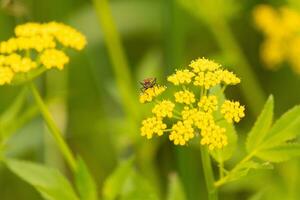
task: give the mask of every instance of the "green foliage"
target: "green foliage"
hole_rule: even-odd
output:
[[[8,168],[22,179],[34,187],[45,199],[50,200],[79,200],[71,185],[67,179],[58,171],[54,169],[46,167],[41,165],[26,161],[21,161],[13,159],[5,159],[5,163]]]
[[[25,86],[22,91],[20,93],[12,103],[5,111],[5,112],[1,114],[0,119],[0,143],[7,139],[11,134],[14,126],[16,126],[16,120],[25,102],[27,93],[27,89]]]
[[[292,144],[286,143],[288,144],[284,144],[278,145],[274,147],[264,149],[260,151],[255,155],[259,157],[259,158],[273,162],[281,162],[286,161],[294,157],[299,156],[300,156],[300,144]]]
[[[288,160],[293,157],[300,155],[299,144],[293,144],[289,143],[289,140],[295,139],[299,133],[300,125],[300,107],[296,106],[287,112],[283,115],[276,121],[272,127],[270,127],[272,123],[273,113],[273,99],[271,96],[266,103],[262,112],[249,134],[248,137],[246,146],[249,153],[254,155],[266,161],[279,162]]]
[[[156,195],[154,190],[148,182],[140,175],[133,169],[133,159],[128,159],[130,160],[123,161],[111,175],[106,179],[103,189],[103,193],[104,199],[109,200],[119,199],[126,200],[138,200],[142,199],[147,200],[158,200],[158,196]]]
[[[232,173],[229,173],[228,180],[226,181],[232,181],[237,180],[247,175],[251,169],[273,169],[273,166],[268,163],[261,163],[250,160],[251,161],[247,161],[239,165],[235,169]]]
[[[103,191],[103,195],[105,199],[109,200],[117,198],[122,188],[125,183],[131,169],[132,165],[133,159],[128,159],[130,160],[124,161],[119,166],[107,179],[104,184]]]
[[[260,115],[249,133],[248,136],[246,144],[247,151],[250,153],[251,152],[261,144],[261,143],[264,139],[272,123],[273,117],[274,101],[273,96],[270,96],[267,101]]]
[[[179,178],[176,174],[172,174],[169,179],[169,183],[168,190],[167,200],[187,200],[186,196],[184,192],[184,190]]]
[[[77,168],[75,173],[76,185],[80,195],[81,200],[96,200],[98,199],[97,194],[97,187],[95,182],[86,165],[84,161],[80,158],[79,158],[77,162]]]
[[[213,157],[217,162],[221,163],[231,158],[236,148],[237,144],[237,134],[233,125],[234,124],[230,124],[223,120],[218,122],[217,123],[217,124],[226,129],[226,134],[228,138],[228,145],[221,149],[218,149],[210,152]],[[225,96],[222,91],[219,85],[216,87],[212,88],[211,93],[217,96],[220,101],[219,104],[219,106],[221,106],[225,99]],[[217,113],[215,117],[217,119],[223,118],[222,117],[221,113]]]
[[[270,162],[281,162],[286,161],[296,156],[300,156],[300,144],[296,142],[291,142],[291,140],[295,139],[299,133],[300,127],[300,106],[296,106],[288,111],[284,114],[272,125],[273,115],[274,101],[271,95],[266,102],[262,111],[248,135],[248,137],[246,142],[247,154],[242,161],[239,162],[231,171],[227,172],[225,177],[216,182],[217,187],[225,183],[231,181],[236,180],[248,174],[250,169],[270,169],[271,167]],[[260,163],[253,160],[253,157],[257,157],[262,160],[268,162]]]
[[[226,0],[228,1],[222,0],[177,0],[182,6],[188,10],[193,14],[198,17],[199,17],[204,20],[206,21],[204,22],[210,23],[215,21],[219,18],[225,18],[229,19],[235,16],[237,13],[239,9],[239,2],[235,0]]]

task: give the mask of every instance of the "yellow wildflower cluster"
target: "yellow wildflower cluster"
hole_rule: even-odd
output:
[[[174,95],[175,99],[175,102],[189,104],[191,104],[195,102],[195,97],[194,93],[187,90],[183,90],[185,91],[180,91],[175,93]]]
[[[169,139],[176,145],[187,145],[189,141],[197,136],[200,136],[200,144],[208,146],[210,150],[222,148],[228,144],[228,141],[225,128],[221,127],[218,123],[219,120],[226,120],[230,123],[235,122],[239,122],[244,116],[244,107],[237,102],[218,99],[218,97],[211,94],[210,90],[213,86],[220,85],[224,86],[237,84],[241,81],[236,75],[222,68],[220,64],[204,58],[200,58],[191,62],[190,69],[177,70],[176,72],[168,77],[168,80],[176,86],[182,86],[183,90],[178,91],[174,93],[174,100],[157,100],[152,110],[153,116],[143,120],[141,130],[141,135],[151,139],[155,135],[160,136],[167,132]],[[155,85],[147,89],[140,94],[140,103],[150,102],[165,90],[165,87]],[[199,98],[196,97],[193,88],[197,88],[199,92],[196,93]],[[221,119],[214,119],[217,114],[224,117]],[[164,120],[172,124],[167,129],[167,124]]]
[[[261,5],[256,7],[254,11],[254,20],[257,27],[263,32],[265,36],[265,40],[261,46],[261,51],[260,51],[262,60],[263,60],[268,68],[273,69],[278,68],[280,64],[284,63],[286,61],[290,64],[292,68],[296,73],[300,74],[300,59],[299,57],[300,51],[299,47],[300,43],[300,37],[299,33],[300,27],[300,13],[297,11],[287,7],[283,7],[276,9],[270,6],[266,5]]]
[[[192,78],[194,75],[194,73],[193,73],[188,70],[177,70],[175,74],[168,77],[168,81],[172,82],[174,85],[185,84],[183,83],[189,84],[191,82]]]
[[[69,58],[63,51],[59,50],[58,46],[69,47],[78,50],[82,50],[86,45],[86,41],[85,36],[73,28],[64,24],[55,22],[51,22],[49,23],[28,23],[16,26],[15,31],[16,38],[15,36],[5,41],[0,42],[0,85],[9,84],[13,81],[15,76],[22,73],[29,73],[34,70],[43,67],[46,69],[57,68],[62,70],[69,61]]]
[[[210,96],[203,96],[200,101],[199,100],[198,106],[204,110],[206,112],[210,113],[217,110],[218,101],[216,96],[212,95]]]
[[[40,59],[42,64],[48,69],[55,68],[55,67],[59,69],[60,70],[62,70],[65,64],[66,64],[69,62],[69,58],[63,51],[55,49],[46,49],[41,55]]]
[[[149,88],[142,92],[140,96],[140,99],[139,99],[141,103],[151,102],[152,100],[166,90],[166,87],[162,86],[156,86]]]
[[[221,68],[221,65],[210,60],[204,58],[200,58],[190,62],[192,63],[188,66],[193,69],[192,70],[195,75],[195,79],[193,83],[196,86],[204,87],[205,89],[209,89],[219,84],[231,85],[235,85],[239,83],[240,83],[240,79],[234,74],[233,73]]]
[[[163,135],[163,130],[167,128],[167,125],[163,123],[162,118],[152,117],[144,120],[143,120],[142,124],[141,133],[142,136],[146,136],[149,139],[151,139],[153,135],[153,134],[157,134],[159,136]]]
[[[245,110],[244,106],[241,106],[239,102],[235,102],[227,100],[223,103],[223,104],[221,108],[221,112],[224,116],[225,119],[230,123],[234,122],[233,121],[237,122],[241,121],[239,120],[245,116],[244,111]]]
[[[163,101],[159,103],[153,108],[152,113],[154,113],[158,118],[167,117],[171,118],[173,115],[173,110],[175,106],[175,104],[170,101],[166,100],[163,100]]]
[[[186,143],[187,142],[195,136],[194,132],[195,132],[193,128],[191,123],[188,122],[190,121],[178,121],[177,123],[173,125],[171,133],[169,136],[170,141],[174,141],[172,142],[176,145],[185,145]]]

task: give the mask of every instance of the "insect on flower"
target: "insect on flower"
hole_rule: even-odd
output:
[[[156,84],[156,78],[147,78],[142,81],[140,81],[140,84],[143,86],[140,88],[142,92],[143,92],[148,89],[154,87]]]

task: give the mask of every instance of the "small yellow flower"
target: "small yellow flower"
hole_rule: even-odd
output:
[[[185,91],[180,91],[175,93],[174,95],[175,97],[175,101],[179,103],[180,103],[189,104],[187,105],[194,103],[195,101],[195,97],[194,93],[187,90],[183,90]]]
[[[241,106],[239,102],[235,101],[237,102],[226,100],[223,104],[221,108],[221,112],[226,120],[230,123],[234,122],[233,121],[238,122],[241,121],[239,120],[245,116],[244,111],[245,110],[244,106]]]
[[[225,134],[225,132],[226,130],[217,125],[212,125],[212,126],[202,129],[201,134],[202,138],[200,142],[202,146],[203,145],[208,145],[209,149],[210,150],[214,150],[215,148],[219,149],[222,148],[228,144],[227,137]]]
[[[69,62],[69,57],[62,51],[54,49],[48,49],[50,50],[45,50],[42,54],[40,59],[42,64],[48,69],[55,68],[59,68],[57,69],[61,70],[65,67],[63,66]]]
[[[214,71],[219,68],[221,67],[221,65],[211,60],[203,58],[199,58],[197,59],[192,61],[189,66],[190,67],[194,70],[192,71],[196,73],[202,72],[209,71]]]
[[[222,79],[220,78],[222,78],[218,73],[209,71],[207,72],[200,72],[195,78],[194,85],[199,86],[204,86],[204,87],[206,90],[211,88],[219,84],[221,84],[220,83]]]
[[[160,118],[154,117],[150,117],[152,118],[148,118],[144,120],[143,119],[141,130],[141,135],[147,137],[147,139],[151,139],[153,136],[153,134],[157,134],[159,136],[163,135],[164,131],[167,127],[167,125],[163,123],[162,119]]]
[[[176,73],[168,77],[168,81],[173,83],[174,85],[185,84],[189,84],[191,82],[192,78],[194,75],[194,73],[190,72],[190,71],[186,69],[184,70],[177,70]]]
[[[204,112],[206,112],[210,113],[217,110],[218,100],[217,102],[217,97],[213,95],[209,96],[203,96],[199,102],[198,101],[198,106],[203,109]]]
[[[14,76],[14,72],[8,67],[6,67],[0,66],[0,85],[8,84],[11,83],[12,80]]]
[[[173,115],[173,110],[175,106],[175,104],[168,100],[164,100],[160,102],[156,105],[155,106],[152,110],[152,113],[156,115],[158,118],[167,117],[171,118]]]
[[[240,83],[240,78],[237,77],[234,73],[227,70],[221,70],[219,73],[220,73],[221,80],[227,85],[235,85]],[[217,72],[215,72],[217,73],[219,72]]]
[[[194,129],[192,128],[192,124],[191,124],[187,121],[178,121],[177,123],[173,125],[171,133],[169,136],[169,140],[174,142],[173,143],[176,145],[185,145],[186,143],[187,142],[195,136],[194,133]]]
[[[156,86],[149,88],[145,90],[145,91],[140,94],[140,98],[139,99],[140,103],[143,103],[150,102],[156,97],[166,90],[166,87],[162,86]]]

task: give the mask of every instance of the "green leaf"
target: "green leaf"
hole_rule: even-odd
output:
[[[46,167],[41,165],[26,161],[21,161],[13,159],[6,159],[5,162],[8,168],[22,179],[33,186],[45,199],[50,200],[79,200],[72,187],[68,180],[58,171],[54,169]]]
[[[141,200],[139,199],[148,200],[158,200],[158,197],[155,192],[153,188],[145,178],[140,175],[134,170],[133,165],[133,159],[128,159],[130,160],[123,161],[113,173],[107,179],[104,184],[103,193],[104,199],[109,200],[117,199],[126,200]]]
[[[133,159],[129,159],[127,160],[122,162],[118,167],[107,179],[104,184],[103,191],[103,195],[105,199],[110,200],[115,199],[118,197],[120,193],[122,188],[131,172],[131,170],[133,163]]]
[[[231,158],[232,155],[237,146],[237,135],[233,124],[228,123],[224,120],[217,122],[218,125],[225,128],[226,130],[226,134],[228,138],[228,145],[225,147],[221,149],[210,151],[210,153],[215,160],[220,163],[225,161]],[[215,95],[218,97],[219,101],[219,106],[221,106],[225,99],[225,97],[220,87],[221,86],[218,86],[211,89],[210,93]],[[216,119],[222,118],[222,117],[221,113],[217,113],[215,116]]]
[[[168,189],[167,200],[185,200],[187,199],[184,192],[184,189],[181,183],[179,178],[178,178],[177,174],[172,174],[169,179],[169,185]]]
[[[79,158],[77,162],[77,168],[75,173],[76,185],[79,192],[81,198],[79,199],[84,200],[97,200],[97,188],[96,184],[87,167],[84,161],[80,158]]]
[[[250,161],[245,162],[240,165],[233,171],[229,174],[228,182],[229,181],[233,181],[241,178],[242,177],[247,175],[251,169],[273,169],[273,166],[269,163],[262,163],[256,162],[252,160],[248,160]]]
[[[250,132],[249,132],[246,144],[247,150],[249,153],[251,152],[262,143],[269,130],[272,123],[273,118],[273,114],[274,104],[273,96],[270,96],[266,102],[262,111],[260,115],[256,121]]]
[[[260,148],[264,149],[277,146],[287,141],[288,140],[294,139],[299,133],[300,135],[300,106],[296,106],[287,112],[275,122],[271,129],[267,134],[265,141]]]
[[[294,157],[299,156],[300,156],[300,144],[283,144],[272,148],[260,150],[256,155],[256,156],[264,160],[272,162],[281,162],[286,161]]]
[[[158,196],[155,191],[152,185],[150,185],[148,181],[143,177],[137,173],[134,169],[131,169],[131,171],[129,175],[122,188],[121,195],[120,193],[121,198],[119,199],[124,200],[159,200]]]

